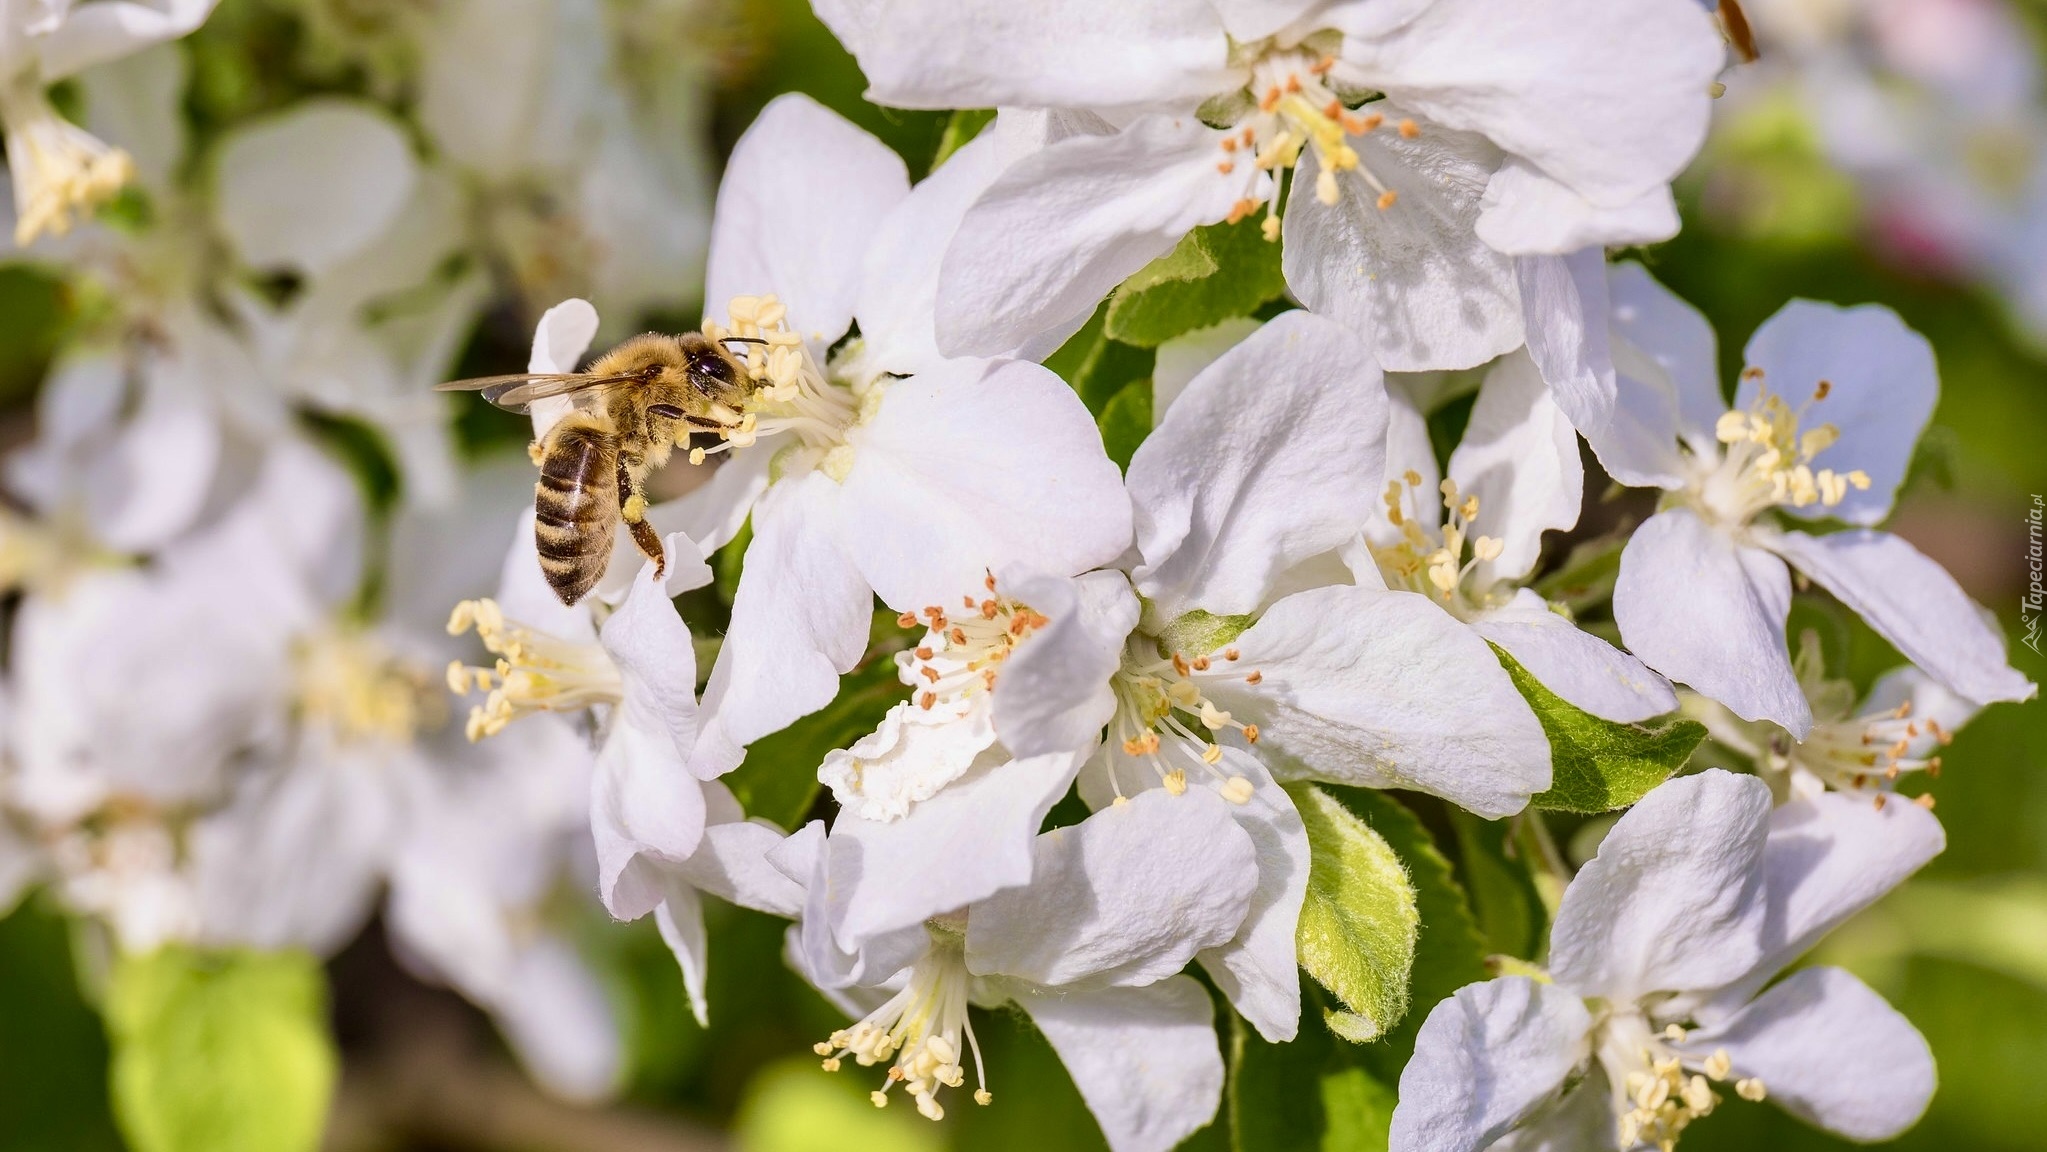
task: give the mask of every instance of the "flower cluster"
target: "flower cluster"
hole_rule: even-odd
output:
[[[708,1014],[705,894],[787,920],[787,962],[846,1015],[814,1054],[927,1117],[1002,1100],[975,1013],[1012,1004],[1050,1041],[1116,1152],[1164,1152],[1211,1122],[1247,1045],[1341,1041],[1406,1045],[1389,1143],[1396,1152],[1671,1147],[1728,1096],[1769,1101],[1854,1140],[1887,1139],[1917,1120],[1935,1085],[1928,1046],[1898,1012],[1845,970],[1794,967],[1818,940],[1942,850],[1930,796],[1900,797],[1978,708],[2033,696],[1995,625],[1938,563],[1884,530],[1939,392],[1932,347],[1886,308],[1792,301],[1755,332],[1729,391],[1704,317],[1615,250],[1677,232],[1672,182],[1703,143],[1739,17],[1685,0],[1171,0],[1161,3],[815,0],[885,106],[960,112],[928,173],[806,95],[772,99],[735,144],[707,218],[637,107],[633,51],[583,27],[549,37],[474,0],[435,7],[413,57],[342,39],[329,47],[400,88],[432,160],[371,100],[318,99],[230,130],[201,183],[159,115],[184,82],[176,52],[158,48],[85,85],[119,152],[56,119],[40,86],[79,68],[60,35],[112,3],[75,5],[0,28],[19,237],[56,233],[132,177],[156,219],[83,228],[60,254],[112,300],[107,339],[66,359],[7,481],[31,513],[0,521],[0,572],[22,593],[8,637],[0,877],[37,875],[130,952],[170,943],[336,949],[378,899],[405,952],[494,1012],[537,1076],[586,1096],[616,1081],[617,1039],[558,913],[562,894],[590,890],[616,920],[654,916],[700,1023]],[[529,504],[526,462],[465,463],[433,394],[498,272],[539,314],[526,373],[571,379],[605,328],[633,322],[701,254],[705,338],[734,376],[676,435],[661,497],[640,497],[618,456],[620,516],[572,524]],[[1402,1019],[1433,894],[1395,844],[1415,811],[1437,823],[1511,821],[1551,902],[1546,943]],[[1860,701],[1813,636],[1789,643],[1795,591],[1860,619],[1905,660]],[[633,376],[529,404],[544,505],[563,427],[619,441]],[[400,482],[366,499],[316,433],[339,423],[376,431]],[[590,594],[565,604],[542,576],[541,553],[596,559]],[[1632,496],[1618,527],[1580,525],[1599,471]],[[1599,816],[1575,870],[1543,824],[1554,813]],[[461,79],[490,51],[528,62],[503,97]],[[836,733],[800,763],[770,736]],[[158,38],[190,30],[206,6],[170,5]],[[762,780],[793,781],[801,803],[766,805]]]

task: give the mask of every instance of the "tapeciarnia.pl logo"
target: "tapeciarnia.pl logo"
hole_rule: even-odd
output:
[[[2047,609],[2047,583],[2043,583],[2043,571],[2047,571],[2047,547],[2043,547],[2043,518],[2047,518],[2047,505],[2041,494],[2033,494],[2027,517],[2028,546],[2027,559],[2029,582],[2021,606],[2021,619],[2023,628],[2022,643],[2037,655],[2042,654],[2041,643],[2043,609]]]

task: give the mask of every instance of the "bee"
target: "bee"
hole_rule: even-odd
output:
[[[485,400],[509,411],[524,412],[533,402],[552,397],[571,397],[574,407],[528,449],[541,474],[535,489],[535,540],[544,576],[564,605],[575,605],[601,579],[613,549],[616,525],[623,520],[640,551],[655,563],[657,576],[665,575],[665,556],[658,533],[646,520],[645,477],[665,463],[677,441],[696,431],[727,431],[738,425],[751,380],[745,364],[719,342],[695,332],[678,335],[648,333],[626,340],[580,372],[557,374],[509,374],[439,384],[439,391],[480,390]],[[726,337],[733,343],[765,343],[755,338]]]

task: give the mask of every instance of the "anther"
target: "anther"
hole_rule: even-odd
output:
[[[1403,139],[1412,140],[1418,137],[1420,133],[1419,128],[1415,121],[1411,119],[1403,118],[1398,125],[1398,132]]]

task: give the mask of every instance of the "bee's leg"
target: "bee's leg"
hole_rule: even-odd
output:
[[[635,543],[645,556],[655,563],[657,579],[665,576],[665,552],[658,534],[645,518],[647,502],[643,487],[637,477],[637,459],[621,453],[618,462],[617,489],[621,504],[621,515]]]
[[[541,439],[536,439],[529,443],[528,451],[529,457],[536,467],[542,465],[545,455],[545,445]]]

